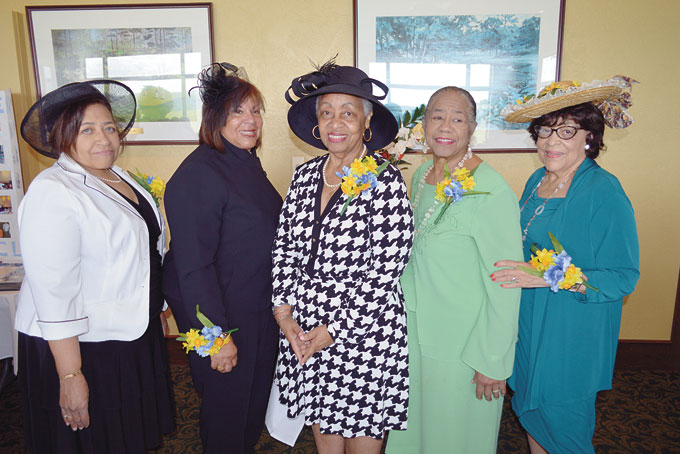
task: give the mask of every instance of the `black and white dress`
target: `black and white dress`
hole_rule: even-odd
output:
[[[347,199],[340,189],[334,193],[323,213],[319,210],[323,184],[321,172],[327,155],[312,160],[297,168],[283,206],[273,250],[274,306],[290,303],[296,321],[305,333],[325,323],[335,343],[314,355],[301,367],[284,335],[280,334],[280,351],[275,378],[281,393],[280,402],[288,407],[288,417],[296,417],[303,411],[306,424],[320,424],[321,433],[340,435],[347,438],[363,436],[382,438],[384,430],[405,430],[408,404],[408,355],[404,304],[399,279],[407,263],[413,236],[413,218],[405,186],[399,170],[390,165],[378,177],[379,185],[353,199],[342,215],[342,209]],[[382,158],[373,155],[380,166]]]

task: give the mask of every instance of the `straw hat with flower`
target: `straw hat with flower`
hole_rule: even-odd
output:
[[[633,119],[627,111],[632,104],[630,97],[630,91],[632,84],[638,82],[628,77],[618,75],[606,81],[597,80],[583,84],[573,81],[560,81],[552,83],[541,90],[537,96],[531,95],[527,96],[513,104],[508,104],[501,113],[506,121],[517,123],[529,122],[545,114],[580,104],[589,102],[595,104],[603,113],[607,126],[620,129],[632,125]]]

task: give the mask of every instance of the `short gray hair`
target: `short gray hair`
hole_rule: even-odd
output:
[[[361,100],[365,117],[369,115],[369,114],[373,112],[373,105],[369,100],[362,98],[358,98]],[[319,100],[320,96],[317,96],[315,102],[315,111],[318,111]]]
[[[363,105],[364,115],[367,116],[371,113],[373,112],[373,105],[369,100],[362,98],[361,99]]]
[[[435,98],[439,95],[446,92],[453,92],[461,94],[467,101],[470,109],[469,113],[470,119],[470,123],[475,126],[477,125],[476,118],[476,103],[474,99],[470,93],[466,90],[458,87],[452,86],[447,86],[439,89],[432,94],[428,101],[426,109],[423,118],[424,121],[426,119],[432,103]]]

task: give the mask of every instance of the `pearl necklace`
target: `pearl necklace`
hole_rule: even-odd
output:
[[[106,169],[115,175],[116,175],[117,179],[109,179],[95,175],[91,173],[92,176],[102,181],[110,183],[118,183],[122,182],[122,179],[114,172],[113,172],[111,168]]]
[[[426,179],[434,168],[434,163],[432,163],[423,175],[418,184],[418,190],[414,197],[412,204],[412,209],[415,215],[419,202],[422,190]],[[435,211],[438,206],[441,202],[435,198],[434,203],[425,214],[419,226],[415,229],[414,236],[418,234],[427,223],[427,222]],[[473,156],[470,148],[466,153],[458,163],[455,168],[457,170],[462,168],[466,160]]]
[[[527,236],[529,227],[535,218],[541,214],[544,210],[547,203],[559,190],[563,188],[567,181],[575,171],[575,169],[568,173],[566,177],[562,180],[552,193],[548,196],[540,206],[535,209],[534,214],[530,219],[526,225],[523,230],[522,241],[524,242]],[[548,174],[549,173],[546,169],[546,172],[542,178],[535,187],[527,198],[524,203],[520,209],[520,213],[522,213],[528,202],[537,191]]]
[[[327,182],[326,175],[326,171],[328,163],[330,159],[330,153],[328,157],[324,163],[322,170],[322,179],[325,186],[331,188],[337,188],[342,184],[342,180],[339,184],[332,185]],[[358,159],[361,160],[364,156],[367,150],[366,146],[364,144],[362,152]]]

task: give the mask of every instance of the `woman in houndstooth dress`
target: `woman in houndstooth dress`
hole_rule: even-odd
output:
[[[282,210],[273,251],[274,300],[275,316],[281,328],[279,357],[276,373],[281,403],[287,406],[289,418],[304,414],[306,423],[313,426],[317,446],[321,452],[339,442],[362,439],[369,452],[379,449],[385,430],[405,429],[408,403],[408,355],[403,297],[398,281],[407,263],[413,235],[412,214],[404,183],[398,170],[389,164],[378,176],[378,185],[354,198],[343,213],[348,196],[332,185],[341,179],[327,170],[343,149],[323,135],[329,131],[333,137],[353,137],[352,125],[345,123],[342,104],[356,103],[361,111],[361,98],[369,100],[374,111],[363,117],[355,111],[362,128],[355,155],[373,157],[379,166],[384,160],[371,152],[387,144],[397,134],[394,118],[371,94],[371,83],[366,90],[360,83],[369,79],[358,68],[327,66],[309,76],[325,78],[326,86],[307,94],[292,89],[300,98],[289,111],[289,124],[298,137],[320,148],[329,143],[330,153],[303,164],[296,171]],[[356,156],[344,155],[347,166]],[[370,128],[370,134],[363,129],[363,120]],[[323,115],[335,117],[328,122]],[[334,105],[334,99],[344,101]]]

